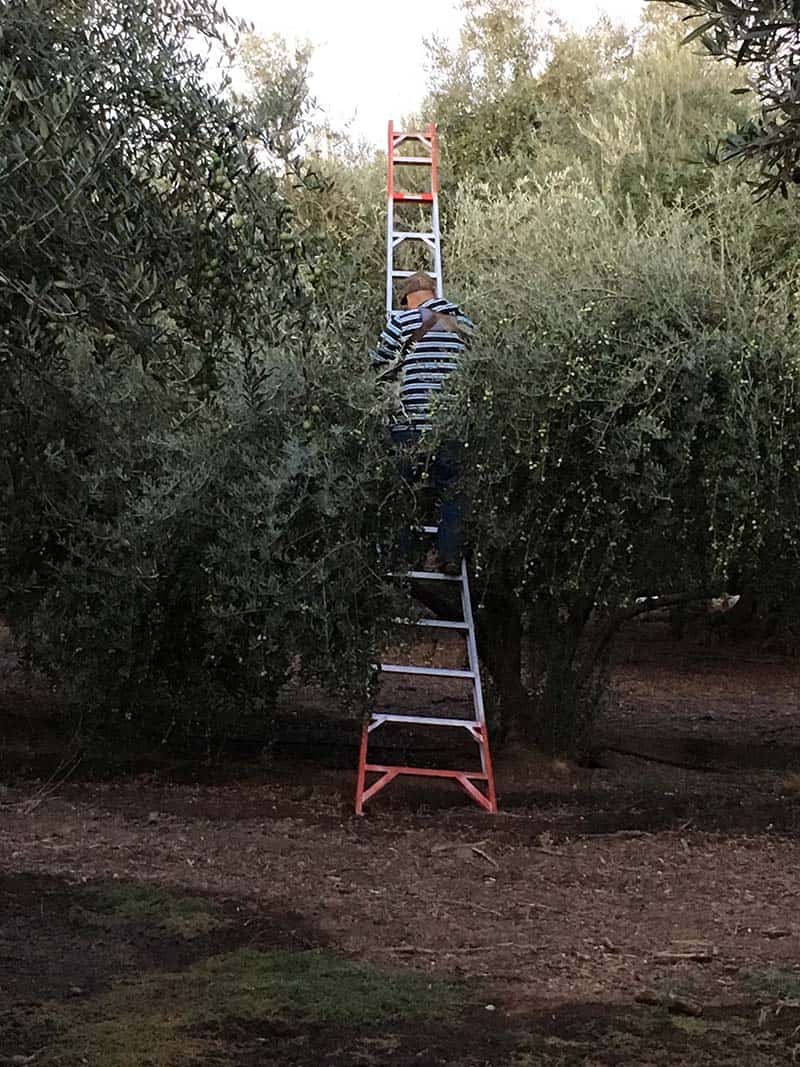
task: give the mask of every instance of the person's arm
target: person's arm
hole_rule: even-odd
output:
[[[399,368],[406,335],[404,328],[393,314],[381,333],[376,346],[369,354],[373,368],[376,372],[379,380],[385,380],[394,376]]]

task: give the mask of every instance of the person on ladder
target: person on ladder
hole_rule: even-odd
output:
[[[404,280],[400,298],[401,310],[392,312],[370,357],[380,380],[400,379],[400,411],[390,429],[392,444],[402,452],[401,471],[409,481],[418,481],[426,474],[439,507],[437,544],[440,569],[446,574],[459,574],[463,547],[463,499],[457,488],[459,460],[462,444],[457,441],[443,441],[425,466],[415,462],[409,455],[431,428],[432,407],[448,376],[457,369],[461,357],[470,343],[475,326],[457,305],[436,295],[436,282],[426,273],[420,270]]]

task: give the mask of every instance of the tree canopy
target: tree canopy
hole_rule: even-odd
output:
[[[800,55],[800,9],[794,0],[681,0],[680,6],[673,1],[671,6],[691,10],[684,18],[691,27],[685,43],[696,42],[718,60],[728,59],[751,72],[751,84],[760,106],[760,114],[749,116],[736,133],[723,138],[721,153],[726,160],[757,160],[762,172],[762,181],[755,188],[756,195],[769,195],[777,191],[787,196],[788,185],[800,182],[800,126],[797,119],[800,91],[796,71]]]

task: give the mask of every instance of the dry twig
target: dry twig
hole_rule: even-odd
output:
[[[504,918],[503,914],[495,910],[468,900],[466,899],[458,901],[439,898],[439,903],[447,904],[458,907],[462,907],[467,906],[492,915],[498,918]]]
[[[72,755],[63,759],[43,785],[29,798],[18,806],[22,814],[27,815],[31,814],[43,803],[54,795],[59,789],[77,769],[81,761],[80,753],[73,753]]]
[[[472,851],[485,859],[497,869],[499,869],[499,864],[489,855],[482,849],[473,844]]]

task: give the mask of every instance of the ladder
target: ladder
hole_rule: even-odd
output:
[[[400,776],[452,779],[485,811],[495,814],[498,810],[486,722],[479,663],[466,560],[462,558],[458,575],[451,575],[429,570],[408,570],[392,576],[418,582],[444,582],[458,585],[462,619],[420,618],[411,622],[412,626],[458,632],[466,639],[467,670],[385,663],[378,664],[379,673],[452,678],[469,684],[473,715],[469,718],[372,711],[363,726],[358,765],[355,805],[356,814],[363,814],[364,804]],[[388,316],[394,308],[394,289],[396,280],[412,274],[395,268],[395,252],[404,241],[421,241],[432,254],[433,264],[429,273],[435,278],[438,296],[442,296],[442,276],[439,225],[436,127],[431,123],[422,133],[396,133],[391,121],[388,128],[388,161],[386,305]],[[369,742],[377,729],[392,724],[410,726],[443,727],[465,730],[478,745],[481,770],[461,770],[378,764],[369,761]],[[430,231],[395,230],[394,204],[410,201],[431,206]],[[430,190],[419,193],[398,192],[395,186],[395,169],[397,165],[430,167]],[[398,148],[411,141],[422,145],[420,156],[397,156]],[[425,525],[419,528],[423,534],[437,536],[438,525]],[[367,775],[377,777],[368,786]],[[409,620],[395,620],[407,624]]]
[[[386,312],[389,317],[395,306],[394,293],[396,281],[411,275],[413,271],[397,269],[395,265],[396,255],[403,244],[416,242],[427,250],[431,261],[427,272],[436,280],[436,296],[442,297],[442,274],[438,196],[438,148],[435,123],[431,123],[421,132],[395,132],[394,125],[390,120],[388,128],[387,165],[388,172],[387,189],[387,252],[386,275]],[[429,173],[430,181],[426,190],[419,192],[404,192],[397,189],[395,173],[397,167],[422,168]],[[427,228],[421,230],[395,229],[396,215],[409,205],[418,205],[422,215],[428,219]],[[400,150],[405,146],[414,146],[420,154],[404,155]]]

